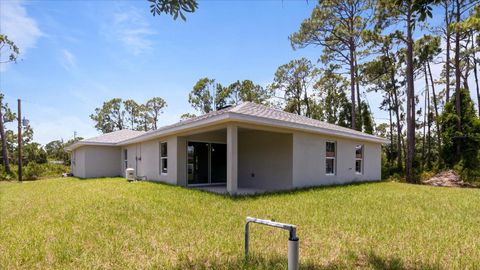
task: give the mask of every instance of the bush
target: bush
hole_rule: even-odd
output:
[[[40,178],[49,177],[60,177],[63,173],[70,172],[70,167],[62,164],[53,164],[51,163],[39,164],[32,162],[23,167],[23,180],[35,180]],[[0,165],[0,181],[18,180],[17,172],[18,170],[18,165],[12,165],[11,168],[12,172],[10,175],[6,173],[4,167]]]
[[[17,179],[16,168],[11,168],[11,172],[9,175],[5,170],[5,168],[2,164],[0,167],[0,181],[8,181],[15,180]]]
[[[24,167],[23,179],[26,180],[34,180],[38,179],[41,175],[43,171],[43,166],[34,162],[29,162],[27,166]]]
[[[480,168],[473,168],[475,169],[467,168],[464,165],[463,159],[453,167],[454,170],[460,177],[463,181],[470,182],[476,182],[480,181]]]
[[[436,172],[432,171],[422,171],[420,174],[420,180],[422,181],[427,180],[431,178],[436,175]]]

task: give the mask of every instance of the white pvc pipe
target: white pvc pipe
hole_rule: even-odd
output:
[[[294,240],[290,240],[289,238],[288,245],[288,269],[291,270],[298,270],[299,268],[299,242],[298,238]]]
[[[269,226],[283,229],[289,231],[288,248],[288,270],[299,270],[299,240],[296,235],[296,226],[291,224],[281,223],[269,220],[259,219],[251,217],[247,217],[245,227],[245,255],[247,258],[249,251],[249,223],[256,223]]]

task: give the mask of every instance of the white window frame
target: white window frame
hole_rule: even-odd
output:
[[[364,145],[362,144],[357,144],[355,147],[355,174],[362,175],[363,175],[364,171]],[[358,146],[362,147],[361,148],[361,158],[358,158],[356,154],[356,151]],[[360,167],[360,172],[357,172],[356,167],[356,162],[359,161],[361,162]]]
[[[326,141],[325,144],[325,175],[330,176],[332,176],[336,175],[336,160],[337,146],[337,142],[335,141]],[[333,143],[334,145],[334,157],[328,157],[327,154],[327,143]],[[329,159],[333,160],[333,173],[329,173],[327,172],[326,161]]]
[[[124,166],[125,168],[124,167],[125,171],[128,167],[128,149],[125,148],[123,152],[124,158]]]
[[[160,166],[160,174],[163,175],[167,175],[168,173],[168,143],[165,141],[163,141],[159,143],[159,148]],[[162,144],[165,144],[165,148],[167,153],[166,152],[166,156],[162,156]],[[165,169],[166,169],[166,172],[163,171],[163,160],[166,160],[167,165]]]

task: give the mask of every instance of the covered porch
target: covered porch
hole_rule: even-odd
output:
[[[274,130],[264,127],[255,127],[229,123],[207,129],[199,130],[178,136],[179,166],[178,180],[180,185],[220,194],[250,195],[272,191],[292,188],[293,144],[293,134]]]

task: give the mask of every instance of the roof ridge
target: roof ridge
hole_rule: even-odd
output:
[[[248,104],[255,104],[252,102],[248,101],[244,101],[239,104],[232,107],[234,108],[230,108],[232,109],[228,111],[230,112],[236,112],[240,109],[244,107]]]

